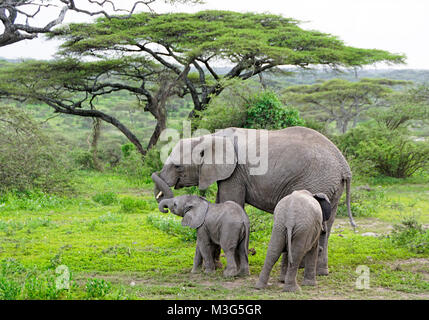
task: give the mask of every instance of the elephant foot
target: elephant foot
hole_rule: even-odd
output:
[[[260,281],[258,281],[255,286],[255,289],[259,289],[257,290],[263,289],[267,287],[267,283],[264,283]]]
[[[329,273],[328,268],[317,268],[317,275],[321,276],[325,276],[329,275]]]
[[[317,285],[317,281],[314,279],[304,279],[301,284],[303,286],[315,286]]]
[[[250,272],[248,268],[244,269],[241,269],[238,274],[240,276],[249,276],[250,274]]]
[[[215,272],[215,268],[205,268],[204,272],[206,273],[204,274],[211,274]]]
[[[198,273],[200,269],[193,269],[192,268],[191,273],[194,274]]]
[[[283,289],[284,292],[300,292],[301,290],[301,288],[296,284],[292,284],[294,285],[285,285]]]
[[[238,275],[238,271],[235,269],[225,269],[223,273],[224,277],[234,277]]]

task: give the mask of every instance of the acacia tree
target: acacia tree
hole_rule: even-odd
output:
[[[143,13],[131,15],[124,19],[99,18],[95,23],[72,24],[49,33],[50,37],[65,40],[60,52],[64,56],[61,60],[50,62],[30,62],[7,68],[0,76],[0,94],[15,99],[33,99],[47,104],[58,112],[80,116],[99,118],[115,126],[124,133],[143,156],[156,142],[166,123],[165,101],[174,91],[180,96],[191,94],[195,110],[203,110],[212,97],[221,93],[227,83],[233,78],[245,80],[280,65],[295,65],[303,67],[320,64],[329,65],[333,67],[368,64],[380,61],[399,63],[403,62],[404,57],[379,50],[370,50],[348,47],[335,37],[315,31],[306,31],[298,27],[298,21],[275,15],[250,13],[246,14],[222,11],[205,11],[194,14],[165,14]],[[146,149],[142,145],[138,138],[116,118],[97,109],[94,103],[96,97],[120,90],[127,90],[145,102],[145,111],[149,111],[157,120],[157,125]],[[215,65],[220,61],[231,63],[232,67],[222,74],[216,72]],[[84,62],[85,56],[90,56],[94,62]],[[184,85],[178,89],[172,90],[183,80]],[[189,72],[192,66],[195,72]]]
[[[151,147],[156,144],[161,133],[166,128],[166,109],[165,104],[169,96],[173,91],[174,85],[180,81],[180,77],[178,77],[159,65],[140,57],[134,57],[128,56],[121,59],[115,59],[90,62],[84,62],[74,59],[66,59],[55,61],[29,61],[18,64],[9,64],[2,68],[0,75],[0,97],[24,101],[36,101],[44,103],[53,108],[54,112],[85,117],[98,118],[114,126],[119,130],[135,145],[137,150],[144,156]],[[96,98],[100,96],[123,90],[134,94],[144,105],[144,110],[152,114],[157,121],[156,126],[147,146],[143,147],[138,137],[118,119],[107,113],[96,109]]]
[[[405,127],[412,121],[425,121],[429,120],[429,85],[425,84],[421,84],[403,91],[389,95],[386,100],[385,107],[376,109],[369,112],[370,117],[376,120],[377,123],[392,131],[401,127]]]
[[[191,65],[194,72],[186,73],[184,78],[185,86],[181,95],[190,94],[195,105],[191,115],[205,108],[212,97],[221,93],[228,79],[236,78],[245,80],[281,65],[290,65],[304,67],[315,65],[326,65],[332,67],[353,67],[371,64],[378,62],[402,63],[406,57],[380,50],[354,48],[347,46],[340,40],[334,36],[316,31],[310,31],[301,29],[297,20],[270,14],[240,13],[225,11],[204,11],[192,14],[183,13],[163,14],[153,14],[145,13],[135,14],[125,20],[110,20],[102,17],[92,24],[70,24],[51,33],[50,37],[65,40],[62,46],[62,55],[92,56],[103,59],[112,55],[122,55],[126,53],[137,53],[162,65],[177,75],[182,74],[187,66]],[[220,61],[230,66],[223,73],[217,72],[215,67]]]
[[[301,85],[289,87],[283,91],[283,98],[286,102],[301,105],[302,111],[313,117],[323,121],[330,122],[335,121],[338,132],[344,134],[347,130],[351,121],[354,127],[358,119],[362,114],[372,108],[386,106],[386,99],[393,91],[391,87],[397,85],[405,85],[410,83],[406,81],[383,79],[362,79],[357,82],[351,82],[347,80],[339,79],[334,79],[311,85]]]
[[[97,16],[101,15],[109,19],[114,18],[124,19],[130,17],[136,10],[138,6],[142,6],[152,12],[151,5],[158,0],[146,0],[134,1],[128,8],[118,7],[118,1],[102,0],[4,0],[0,0],[0,24],[2,30],[0,34],[0,47],[9,45],[24,40],[34,39],[40,34],[44,34],[51,31],[54,27],[62,23],[68,10],[92,16]],[[57,12],[52,12],[53,16],[51,21],[41,26],[33,20],[38,18],[43,10],[57,6]],[[178,2],[201,2],[198,0],[163,0],[171,3]]]

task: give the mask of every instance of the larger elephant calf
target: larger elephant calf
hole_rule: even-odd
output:
[[[318,254],[319,244],[318,240],[322,229],[322,222],[328,220],[331,212],[330,203],[326,195],[320,193],[314,195],[306,190],[294,191],[294,192],[280,201],[274,211],[274,223],[265,261],[256,287],[260,289],[264,288],[267,284],[270,273],[275,263],[279,258],[282,252],[284,252],[282,262],[280,280],[285,282],[284,291],[294,292],[300,289],[296,281],[296,275],[302,259],[305,259],[305,267],[303,285],[316,285],[316,269]]]

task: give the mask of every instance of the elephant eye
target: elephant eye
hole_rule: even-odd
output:
[[[200,153],[200,156],[203,157],[204,157],[204,151],[203,149]]]

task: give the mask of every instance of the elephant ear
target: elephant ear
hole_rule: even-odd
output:
[[[224,180],[230,177],[235,169],[237,162],[237,156],[233,144],[229,138],[220,136],[211,135],[207,136],[204,136],[200,144],[195,148],[198,156],[200,157],[199,184],[199,190],[206,190],[213,182]]]
[[[205,200],[198,203],[199,204],[192,205],[192,208],[188,211],[187,211],[182,220],[182,225],[190,227],[194,229],[198,228],[204,223],[205,219],[208,209],[209,203]]]
[[[328,221],[331,215],[331,205],[329,200],[327,196],[323,193],[316,193],[318,194],[313,194],[313,196],[319,203],[321,207],[323,216],[323,221]]]

